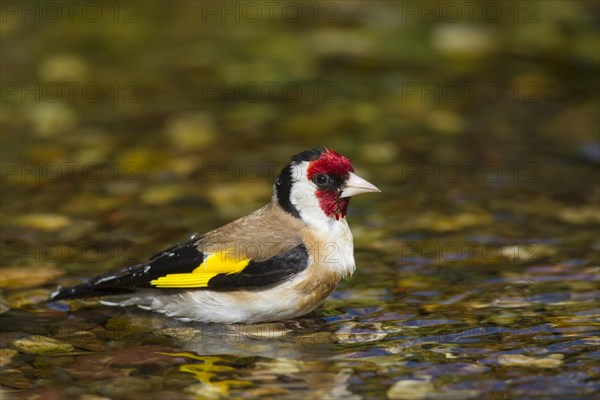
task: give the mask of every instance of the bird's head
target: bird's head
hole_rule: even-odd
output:
[[[287,166],[283,168],[275,185],[275,196],[280,206],[287,212],[307,223],[315,222],[320,224],[325,220],[339,220],[345,218],[350,197],[358,194],[370,192],[379,192],[380,190],[372,184],[355,174],[352,164],[348,158],[344,156],[326,148],[321,148],[302,152],[292,157],[292,162]]]

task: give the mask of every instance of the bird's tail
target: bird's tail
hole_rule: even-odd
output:
[[[129,289],[115,288],[99,288],[95,283],[84,283],[76,286],[64,288],[60,287],[55,291],[51,293],[48,299],[48,302],[70,299],[74,299],[94,297],[100,297],[110,295],[116,295],[129,293],[133,292]]]

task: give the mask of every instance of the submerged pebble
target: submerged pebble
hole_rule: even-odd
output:
[[[46,213],[36,213],[21,216],[15,219],[16,224],[26,227],[51,232],[63,229],[70,225],[72,221],[68,216],[60,214]]]
[[[65,353],[73,351],[74,347],[70,344],[49,337],[38,335],[33,335],[20,339],[15,340],[10,344],[21,352],[31,354]]]
[[[79,331],[60,337],[61,340],[74,346],[81,349],[92,351],[102,351],[104,347],[102,342],[94,333],[87,331]]]
[[[26,390],[31,389],[33,385],[29,378],[22,372],[18,370],[14,369],[4,369],[0,371],[0,384],[4,386],[16,389],[22,390]]]
[[[17,351],[13,349],[3,348],[1,349],[0,350],[0,367],[3,367],[11,363],[13,357],[17,355],[18,353]]]
[[[516,354],[518,355],[500,355],[498,358],[498,364],[502,366],[519,367],[542,368],[547,369],[560,367],[563,364],[564,354],[553,354],[546,357],[539,358],[537,357],[532,357]]]
[[[51,265],[39,265],[35,266],[19,266],[3,267],[0,273],[0,288],[7,289],[24,288],[41,285],[51,281],[65,273],[64,269]]]
[[[386,392],[389,399],[400,400],[425,399],[429,397],[434,392],[435,388],[431,382],[424,380],[406,379],[408,380],[401,380],[397,382]]]

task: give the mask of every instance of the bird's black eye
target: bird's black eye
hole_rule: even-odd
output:
[[[331,182],[331,177],[325,174],[317,174],[313,177],[312,181],[321,189],[327,187]]]

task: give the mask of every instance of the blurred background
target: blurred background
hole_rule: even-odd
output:
[[[447,216],[468,207],[485,208],[487,212],[519,209],[534,220],[560,214],[567,207],[595,206],[598,200],[598,99],[599,79],[598,4],[592,1],[520,2],[405,2],[401,1],[251,2],[180,1],[107,3],[7,2],[2,5],[2,215],[8,236],[13,218],[42,213],[58,214],[39,223],[88,231],[65,234],[67,240],[90,234],[126,229],[132,240],[144,234],[166,235],[205,228],[249,211],[267,201],[274,177],[292,155],[304,149],[325,145],[351,157],[357,169],[386,190],[383,195],[354,201],[368,206],[368,220],[395,222],[386,228],[396,232],[401,222],[437,208]],[[19,219],[22,227],[37,223]]]
[[[191,232],[204,232],[266,204],[277,174],[295,152],[324,145],[350,157],[358,173],[381,188],[383,193],[353,199],[348,218],[356,238],[358,272],[339,296],[372,306],[386,301],[385,313],[411,303],[417,309],[433,299],[456,299],[427,308],[429,313],[469,298],[451,297],[481,288],[463,307],[478,315],[471,306],[524,295],[523,287],[508,289],[530,266],[551,265],[555,269],[535,271],[553,282],[576,282],[529,288],[526,304],[566,298],[587,302],[577,310],[593,308],[599,271],[584,269],[598,263],[599,184],[600,10],[596,1],[352,1],[238,1],[1,2],[1,177],[0,210],[4,289],[15,290],[42,284],[73,283],[84,277],[144,259],[166,245],[185,239]],[[44,297],[47,290],[7,299],[13,307]],[[387,390],[393,379],[374,390]]]

